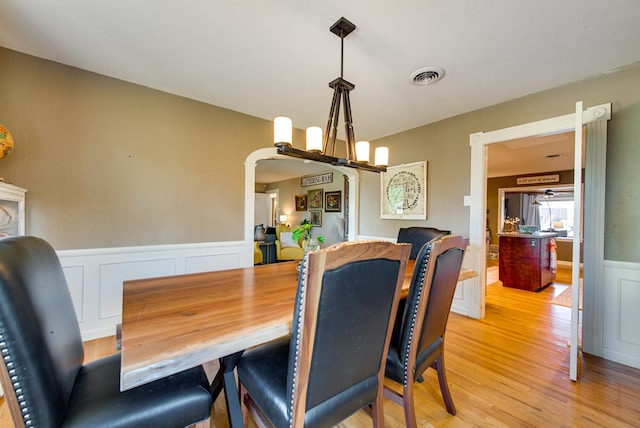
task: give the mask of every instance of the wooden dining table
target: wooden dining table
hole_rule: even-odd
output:
[[[294,301],[297,289],[298,272],[295,261],[243,268],[127,281],[123,285],[123,311],[121,329],[121,390],[126,390],[214,360],[220,359],[220,369],[212,385],[212,391],[217,394],[223,386],[232,427],[242,425],[233,369],[244,350],[287,335],[291,332]],[[403,288],[409,289],[414,260],[409,260]],[[464,269],[458,279],[474,276],[475,272]]]

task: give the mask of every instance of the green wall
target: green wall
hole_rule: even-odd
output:
[[[364,235],[396,237],[398,228],[412,225],[438,227],[465,235],[469,234],[469,208],[463,205],[463,196],[470,194],[470,157],[469,134],[495,130],[575,112],[575,102],[582,100],[586,107],[612,102],[612,119],[608,123],[606,190],[605,259],[640,263],[640,193],[636,189],[640,182],[640,75],[640,62],[624,69],[594,77],[590,79],[531,95],[515,100],[468,113],[373,141],[372,146],[386,145],[390,147],[390,164],[395,165],[422,160],[428,160],[428,217],[426,221],[381,220],[379,216],[380,192],[379,177],[363,176],[361,191],[361,204],[360,233]],[[367,212],[374,215],[365,216]]]
[[[244,205],[244,161],[249,153],[272,144],[272,122],[0,48],[0,122],[11,131],[17,144],[12,154],[0,162],[0,177],[28,189],[27,232],[47,239],[58,249],[90,248],[236,240],[243,240]],[[632,67],[399,133],[372,142],[373,147],[384,143],[391,148],[391,165],[428,160],[428,221],[380,220],[380,176],[373,173],[361,173],[360,222],[360,235],[395,237],[400,226],[427,225],[446,228],[466,236],[469,232],[469,208],[463,205],[463,197],[469,194],[470,160],[469,134],[497,129],[573,112],[576,101],[583,100],[586,106],[613,102],[613,117],[609,124],[607,159],[605,258],[640,263],[640,193],[636,189],[640,179],[640,63]],[[380,120],[385,120],[384,106],[380,106]]]

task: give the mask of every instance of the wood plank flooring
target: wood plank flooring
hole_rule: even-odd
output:
[[[569,337],[570,309],[548,303],[568,286],[555,283],[539,293],[507,288],[497,285],[489,287],[487,293],[486,318],[480,321],[451,313],[447,332],[446,355],[446,368],[450,389],[458,411],[457,417],[449,415],[444,408],[434,370],[425,372],[425,382],[418,386],[416,397],[417,419],[421,427],[640,427],[640,371],[629,367],[588,355],[581,355],[581,376],[577,384],[568,379],[569,358],[567,344]],[[113,337],[86,343],[87,360],[114,352],[115,344]],[[404,427],[402,408],[387,400],[385,404],[385,417],[386,427]],[[228,427],[224,399],[219,397],[213,409],[212,427]],[[361,411],[339,425],[344,428],[371,426],[371,419]],[[12,427],[11,420],[3,398],[0,402],[0,427]]]

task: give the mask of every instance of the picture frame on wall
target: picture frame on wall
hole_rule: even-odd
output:
[[[322,226],[322,211],[320,210],[309,210],[310,217],[310,224],[313,226]]]
[[[314,189],[307,192],[308,197],[307,198],[307,204],[309,209],[322,209],[323,205],[323,189]]]
[[[342,191],[326,191],[325,194],[325,209],[324,207],[325,212],[341,212],[342,210],[341,205],[342,207]]]
[[[306,211],[307,209],[307,194],[302,194],[300,195],[295,195],[295,203],[296,211]]]
[[[389,167],[386,172],[381,173],[381,219],[387,219],[418,220],[427,220],[427,161],[418,162]]]

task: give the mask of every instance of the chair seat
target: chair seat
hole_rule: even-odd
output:
[[[119,391],[121,354],[115,354],[83,365],[74,384],[62,427],[92,427],[107,426],[112,428],[129,427],[183,427],[208,418],[212,401],[206,374],[201,366],[156,381],[124,392]],[[201,389],[193,388],[198,384],[202,385]]]
[[[251,397],[265,414],[274,427],[280,427],[289,426],[288,405],[286,400],[287,374],[289,361],[290,339],[286,338],[246,352],[237,367],[238,375],[246,389],[252,392]],[[363,379],[343,392],[307,410],[304,424],[306,428],[333,426],[338,422],[347,418],[355,411],[372,402],[375,398],[375,392],[371,392],[377,383],[377,378],[372,376]],[[341,368],[336,366],[335,376],[340,376]]]
[[[245,352],[237,367],[238,375],[247,389],[253,391],[252,398],[258,405],[268,418],[276,427],[283,426],[288,426],[288,405],[286,401],[287,375],[290,339],[286,338]]]

